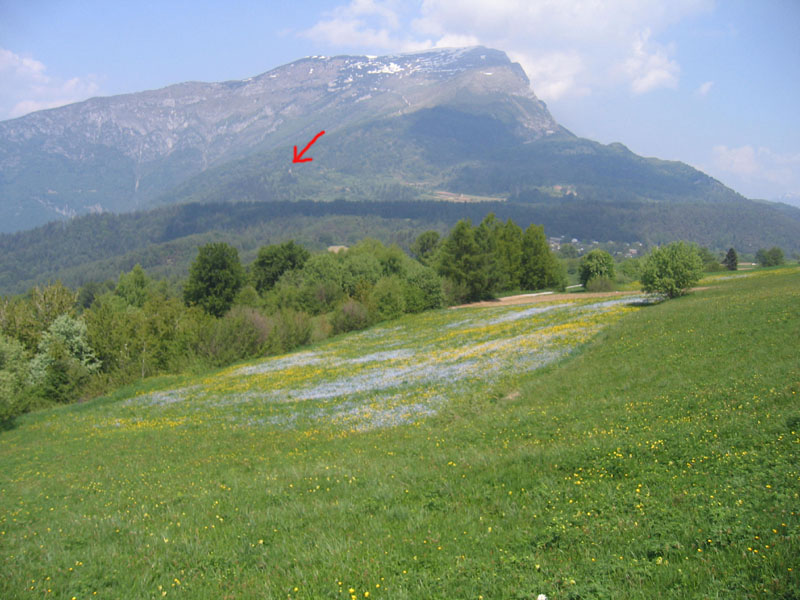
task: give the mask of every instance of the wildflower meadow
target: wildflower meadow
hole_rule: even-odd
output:
[[[192,376],[149,379],[94,401],[25,415],[0,437],[0,598],[282,598],[290,599],[517,598],[796,598],[800,589],[800,382],[800,270],[791,267],[707,280],[705,289],[666,303],[633,294],[612,299],[582,298],[516,306],[495,306],[429,311],[330,339],[294,352]]]

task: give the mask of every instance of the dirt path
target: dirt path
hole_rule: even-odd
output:
[[[596,298],[619,297],[627,295],[636,295],[642,293],[637,291],[615,291],[613,292],[577,293],[549,293],[525,294],[505,297],[493,300],[465,304],[451,307],[455,309],[469,307],[496,307],[525,304],[550,301],[575,300],[589,298]]]
[[[598,298],[621,297],[628,295],[641,295],[642,291],[611,291],[613,292],[575,293],[554,293],[546,292],[531,294],[526,294],[504,297],[495,300],[483,301],[455,306],[449,308],[456,309],[470,307],[497,307],[526,304],[542,302],[587,299]],[[690,288],[691,293],[692,292],[708,289],[708,286]]]

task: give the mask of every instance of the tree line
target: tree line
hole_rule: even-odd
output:
[[[187,277],[180,285],[152,277],[138,264],[112,281],[90,282],[73,291],[59,282],[31,288],[25,295],[0,299],[0,422],[35,408],[87,398],[148,376],[200,371],[251,358],[286,352],[296,347],[412,313],[490,297],[502,291],[519,289],[564,288],[566,281],[563,266],[550,250],[542,226],[531,225],[524,231],[512,221],[500,222],[492,213],[476,226],[468,220],[459,221],[446,237],[433,230],[421,234],[412,245],[412,254],[369,238],[338,252],[312,252],[294,241],[262,246],[252,264],[243,266],[236,248],[224,242],[211,242],[199,247]]]

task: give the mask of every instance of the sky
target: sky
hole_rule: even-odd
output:
[[[308,0],[292,3],[269,0],[188,1],[0,0],[0,120],[97,96],[105,96],[153,89],[184,81],[221,81],[251,77],[305,56],[349,54],[385,55],[437,47],[482,45],[503,50],[524,68],[538,97],[546,102],[555,119],[574,134],[606,143],[621,142],[638,154],[687,162],[750,198],[800,202],[800,0]]]

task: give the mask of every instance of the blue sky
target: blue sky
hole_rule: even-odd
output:
[[[214,81],[246,78],[310,54],[388,54],[437,46],[445,47],[480,44],[504,50],[527,70],[534,92],[546,102],[557,121],[575,133],[606,143],[619,141],[641,155],[684,161],[707,172],[748,197],[770,199],[793,195],[793,203],[800,203],[800,0],[415,0],[315,0],[293,3],[248,0],[135,2],[59,0],[0,0],[0,120],[91,97],[152,89],[187,80]]]

